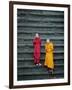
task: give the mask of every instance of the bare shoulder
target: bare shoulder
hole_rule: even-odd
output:
[[[50,42],[50,45],[53,46],[54,45],[53,42]]]

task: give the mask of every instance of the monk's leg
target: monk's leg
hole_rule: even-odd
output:
[[[40,62],[40,53],[37,53],[37,64],[41,63]]]
[[[40,63],[40,59],[37,59],[37,64],[39,64]]]
[[[34,56],[34,64],[38,64],[37,63],[36,53]]]

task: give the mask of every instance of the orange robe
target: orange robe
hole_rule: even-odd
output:
[[[48,67],[49,68],[53,69],[54,68],[53,55],[53,43],[51,42],[47,43],[45,45],[45,50],[46,54],[45,57],[45,61],[44,65]]]

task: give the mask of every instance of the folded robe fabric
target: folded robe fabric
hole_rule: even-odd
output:
[[[45,47],[45,51],[46,55],[45,56],[45,60],[44,65],[48,67],[49,68],[53,69],[54,67],[53,54],[53,43],[51,42],[46,42]]]

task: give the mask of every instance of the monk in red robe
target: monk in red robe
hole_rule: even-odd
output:
[[[40,54],[41,44],[41,40],[38,33],[35,35],[35,37],[33,41],[34,51],[34,62],[35,64],[40,66],[41,65],[40,60]]]

